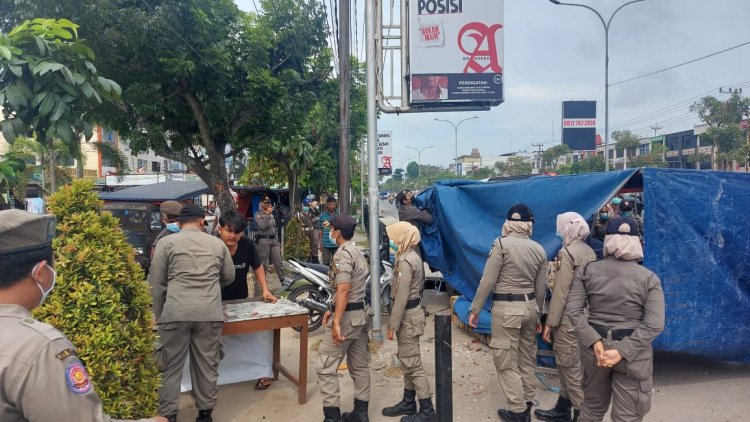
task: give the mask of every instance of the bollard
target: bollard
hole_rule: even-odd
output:
[[[435,324],[435,363],[436,407],[437,422],[453,422],[452,377],[452,347],[451,324],[451,317],[450,313],[434,314]]]

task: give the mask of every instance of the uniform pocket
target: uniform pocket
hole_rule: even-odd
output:
[[[155,363],[159,371],[164,371],[169,361],[169,356],[168,356],[165,338],[170,337],[170,331],[175,331],[178,327],[178,323],[164,323],[158,325],[157,330],[159,337],[156,343],[154,354]]]
[[[650,411],[653,385],[651,380],[641,380],[639,386],[637,393],[637,398],[636,411],[637,415],[643,417]]]
[[[507,306],[504,310],[503,321],[502,325],[507,328],[520,329],[523,323],[524,317],[526,314],[526,309],[520,307],[512,306]]]

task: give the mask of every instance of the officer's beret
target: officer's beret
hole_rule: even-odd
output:
[[[639,236],[638,226],[635,220],[631,218],[627,217],[619,217],[609,220],[606,229],[606,235],[620,234],[625,235],[635,236]]]
[[[199,206],[193,204],[189,204],[183,206],[179,213],[179,217],[205,217],[205,211]]]
[[[353,233],[355,229],[356,225],[356,221],[353,217],[349,215],[339,214],[334,217],[334,218],[330,220],[330,225],[339,230],[347,231]]]
[[[50,246],[55,233],[55,217],[51,215],[41,215],[15,209],[0,211],[0,256],[32,251]]]
[[[165,214],[169,218],[177,218],[180,214],[180,212],[183,206],[180,202],[169,200],[164,202],[160,205],[160,209],[161,213]]]
[[[516,204],[509,209],[507,216],[507,220],[514,221],[530,222],[534,222],[534,219],[532,211],[527,205],[523,204]]]

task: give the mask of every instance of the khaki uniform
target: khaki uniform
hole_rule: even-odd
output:
[[[177,415],[182,372],[186,356],[190,353],[190,369],[193,386],[193,395],[199,410],[214,409],[218,392],[217,385],[221,334],[224,318],[221,300],[221,288],[231,283],[235,273],[232,258],[228,249],[220,239],[196,229],[185,229],[163,238],[158,244],[150,268],[148,279],[151,290],[159,340],[156,349],[156,359],[162,374],[162,386],[159,390],[160,401],[159,415]]]
[[[267,214],[261,210],[255,212],[254,219],[257,230],[258,239],[256,243],[259,256],[264,266],[268,268],[269,260],[274,266],[280,281],[283,280],[284,276],[283,262],[281,256],[279,240],[274,216]]]
[[[579,339],[575,327],[564,312],[570,289],[576,270],[580,267],[596,259],[594,251],[583,241],[575,238],[570,244],[560,250],[558,254],[559,268],[556,273],[555,283],[549,311],[546,321],[546,325],[552,328],[553,338],[553,348],[556,353],[555,361],[558,368],[560,380],[560,395],[570,400],[576,409],[580,409],[583,401],[582,379],[580,357]]]
[[[429,381],[422,364],[419,346],[419,337],[423,335],[426,322],[425,314],[419,303],[423,291],[424,281],[424,265],[417,248],[415,247],[410,249],[397,259],[395,265],[397,269],[395,280],[391,285],[391,297],[393,301],[392,310],[387,327],[395,331],[398,344],[398,357],[404,372],[404,390],[415,390],[418,399],[429,399],[432,395]],[[412,307],[406,310],[407,302],[411,302]]]
[[[312,212],[303,212],[299,214],[300,220],[303,225],[303,231],[308,238],[310,243],[310,257],[312,262],[317,262],[317,257],[320,246],[319,242],[320,238],[319,232],[314,228],[319,220],[320,219],[313,216]]]
[[[90,379],[73,346],[61,332],[49,325],[35,320],[29,310],[18,305],[0,304],[0,330],[2,337],[0,346],[0,421],[7,422],[45,421],[68,422],[78,422],[82,421],[105,422],[117,421],[103,413],[101,401],[94,389]],[[152,421],[152,419],[143,419],[140,421]]]
[[[539,311],[542,307],[546,284],[547,262],[545,252],[541,246],[524,235],[512,233],[507,236],[495,240],[486,263],[477,293],[472,303],[471,312],[479,315],[490,293],[515,295],[512,301],[494,300],[492,306],[492,338],[490,344],[500,385],[505,395],[508,406],[507,410],[518,413],[527,411],[526,402],[534,400],[536,379],[534,374],[537,347],[536,342],[536,326],[539,321]],[[531,293],[535,295],[536,301],[530,298]],[[527,295],[520,299],[517,295]]]
[[[341,334],[346,340],[340,345],[336,345],[333,341],[329,327],[319,348],[319,360],[317,370],[318,378],[324,407],[340,407],[340,393],[337,373],[340,362],[346,355],[348,368],[354,384],[354,398],[363,401],[369,401],[370,389],[370,379],[369,364],[370,358],[369,345],[369,331],[371,322],[366,305],[364,309],[355,310],[345,312],[340,323]],[[351,283],[348,304],[364,303],[368,273],[368,264],[362,253],[352,241],[348,241],[339,247],[332,260],[333,277],[332,282],[337,286],[343,283]]]
[[[601,421],[612,400],[612,421],[630,422],[641,421],[650,408],[651,402],[653,359],[652,341],[663,331],[665,320],[664,296],[659,279],[654,273],[632,261],[619,260],[611,257],[582,266],[576,273],[568,299],[566,313],[577,329],[582,346],[581,361],[584,373],[584,401],[578,422]],[[601,339],[607,349],[617,349],[624,359],[612,368],[598,368],[592,346]],[[589,317],[585,317],[584,310],[588,303]],[[620,330],[634,330],[630,334]]]

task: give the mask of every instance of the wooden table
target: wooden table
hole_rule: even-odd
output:
[[[283,375],[298,388],[298,404],[305,404],[307,400],[307,364],[308,342],[308,327],[309,313],[307,309],[285,299],[279,299],[275,305],[251,299],[242,301],[229,301],[224,304],[228,317],[223,326],[222,335],[233,335],[261,331],[273,330],[273,354],[272,367],[274,380],[278,380],[279,372]],[[299,371],[296,377],[285,367],[281,364],[280,355],[280,329],[290,327],[300,327]]]

